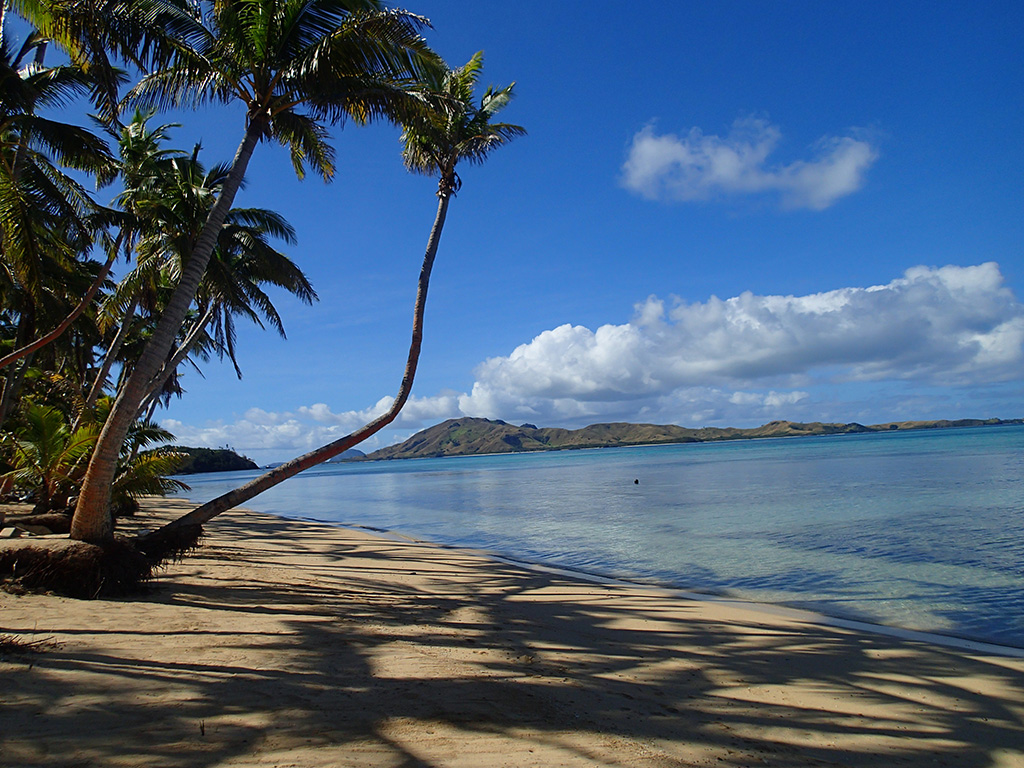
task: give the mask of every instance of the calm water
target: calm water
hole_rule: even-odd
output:
[[[429,541],[484,549],[517,559],[767,602],[809,607],[829,615],[1024,647],[1024,426],[1005,426],[878,434],[334,465],[308,471],[246,504],[251,508],[281,515],[396,531]],[[238,485],[255,472],[189,476],[193,499],[204,501]]]

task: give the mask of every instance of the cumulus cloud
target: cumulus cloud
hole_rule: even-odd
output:
[[[663,300],[652,296],[637,306],[633,322],[590,329],[567,324],[544,332],[506,356],[486,360],[477,370],[473,391],[459,403],[464,412],[485,415],[511,413],[574,416],[639,407],[638,401],[654,402],[686,388],[716,387],[730,392],[729,403],[775,407],[801,402],[810,383],[849,381],[911,380],[933,385],[984,384],[1019,377],[1024,359],[1024,308],[1005,286],[997,264],[989,263],[972,267],[914,268],[886,285],[843,289],[803,296],[762,296],[747,292],[735,297],[690,304],[678,301],[668,308]],[[767,388],[796,390],[751,393]]]
[[[736,120],[727,136],[706,135],[696,126],[683,136],[668,134],[658,135],[650,125],[635,135],[622,171],[622,181],[625,187],[649,199],[683,201],[702,200],[722,196],[778,192],[785,207],[821,210],[830,206],[837,200],[862,188],[867,171],[879,156],[877,150],[866,141],[851,137],[825,137],[813,148],[814,158],[781,165],[770,165],[769,158],[781,140],[781,130],[762,119]]]
[[[546,331],[504,356],[490,358],[477,367],[472,391],[411,398],[393,429],[359,447],[374,450],[445,419],[466,415],[565,426],[620,420],[686,424],[756,424],[780,417],[801,420],[860,420],[877,411],[876,403],[855,404],[853,391],[886,384],[901,398],[928,389],[972,388],[973,397],[1001,383],[1024,380],[1024,307],[1006,286],[997,263],[974,266],[915,267],[885,285],[848,288],[801,296],[757,295],[749,292],[730,298],[691,303],[652,296],[634,306],[633,320],[592,329],[568,324]],[[299,408],[293,413],[273,413],[251,408],[239,421],[194,427],[177,422],[164,422],[182,443],[215,446],[229,444],[258,458],[280,459],[341,437],[386,411],[393,401],[387,396],[364,409],[335,412],[324,402]],[[927,417],[929,410],[917,402],[909,415]]]
[[[387,411],[394,400],[388,395],[365,409],[335,412],[325,403],[299,407],[293,412],[270,412],[257,408],[248,409],[240,419],[230,422],[220,420],[197,426],[173,419],[164,419],[161,424],[174,434],[178,444],[213,447],[230,446],[259,462],[290,458],[348,435]],[[367,452],[386,446],[439,421],[462,415],[458,407],[459,393],[443,393],[434,397],[411,397],[388,433],[379,433],[358,446],[360,450]]]

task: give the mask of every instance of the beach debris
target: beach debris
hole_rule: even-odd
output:
[[[34,536],[39,536],[52,535],[54,532],[50,529],[44,526],[24,523],[16,523],[16,527],[20,529],[24,533]]]
[[[48,649],[57,648],[61,645],[49,636],[34,640],[29,640],[20,635],[14,634],[0,634],[0,658],[10,655],[33,653],[39,653]]]
[[[24,530],[43,535],[50,533],[66,534],[70,532],[71,522],[71,516],[60,512],[48,512],[50,513],[10,515],[7,520],[7,524],[19,527]],[[33,531],[33,527],[46,529],[45,533]]]

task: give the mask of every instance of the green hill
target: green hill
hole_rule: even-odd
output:
[[[173,450],[188,456],[181,468],[178,470],[178,474],[188,474],[258,469],[258,465],[250,459],[240,455],[229,449],[198,448],[174,446]]]

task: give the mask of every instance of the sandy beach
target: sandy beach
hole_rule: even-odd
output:
[[[638,586],[593,583],[563,575],[531,571],[471,553],[235,510],[211,522],[201,551],[162,570],[149,593],[131,598],[97,601],[0,594],[0,634],[36,645],[0,657],[0,766],[153,766],[371,766],[411,768],[421,766],[1024,766],[1024,660],[822,625],[741,605],[689,600]],[[159,502],[158,516],[188,507],[187,502]]]

